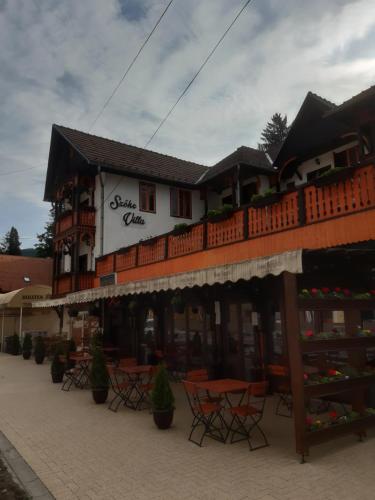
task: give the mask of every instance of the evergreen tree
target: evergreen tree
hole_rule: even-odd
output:
[[[1,253],[7,254],[10,255],[21,255],[21,244],[20,244],[18,232],[16,228],[12,226],[10,230],[6,234],[1,245]]]
[[[37,238],[39,242],[35,245],[36,253],[36,257],[44,258],[53,256],[53,247],[54,229],[55,209],[53,205],[49,212],[49,219],[43,228],[45,229],[44,233],[37,234]]]
[[[283,142],[287,135],[289,130],[289,127],[287,123],[287,116],[282,117],[281,113],[275,113],[267,124],[263,130],[261,134],[261,138],[262,142],[258,145],[259,149],[266,151],[271,146]]]

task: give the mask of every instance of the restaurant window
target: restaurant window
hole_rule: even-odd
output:
[[[156,193],[155,184],[140,182],[139,185],[139,199],[140,211],[155,213],[156,211]]]
[[[191,191],[186,190],[177,188],[171,188],[170,193],[171,212],[171,216],[175,217],[190,218],[192,217],[192,196]]]

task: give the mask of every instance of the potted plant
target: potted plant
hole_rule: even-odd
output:
[[[168,376],[165,365],[160,363],[155,379],[154,387],[151,393],[151,397],[154,422],[159,429],[167,429],[172,425],[174,410],[174,397],[169,383]]]
[[[229,204],[224,204],[221,208],[217,209],[209,210],[207,213],[207,218],[210,223],[220,222],[227,219],[231,217],[233,213],[233,206]]]
[[[96,404],[102,404],[106,402],[108,396],[109,388],[109,375],[107,370],[105,357],[101,348],[95,347],[93,350],[93,357],[90,375],[90,379],[93,398]]]
[[[30,359],[31,355],[32,347],[32,338],[30,334],[25,334],[23,341],[22,350],[23,358],[26,360]]]
[[[258,208],[263,207],[267,205],[271,205],[277,203],[282,195],[282,193],[278,192],[275,187],[266,190],[261,194],[254,194],[251,199],[251,203],[253,206]]]
[[[171,300],[171,304],[173,308],[174,311],[182,315],[185,309],[185,303],[180,293],[178,293],[173,296]]]
[[[21,350],[21,346],[18,334],[14,333],[11,340],[11,354],[16,356],[19,355]]]
[[[314,178],[313,184],[318,187],[322,187],[348,179],[353,173],[353,168],[347,167],[332,167],[327,170],[315,179]]]
[[[55,351],[51,365],[51,372],[52,382],[55,383],[61,383],[63,380],[65,369],[65,364],[62,358],[63,358],[63,351],[61,347],[62,346],[57,346],[55,350]]]
[[[186,223],[179,223],[174,226],[174,228],[171,233],[172,233],[173,236],[177,236],[185,234],[191,231],[191,225],[189,225]]]
[[[45,346],[44,340],[41,336],[37,336],[35,340],[34,352],[34,356],[36,364],[42,364],[44,360],[46,351]]]

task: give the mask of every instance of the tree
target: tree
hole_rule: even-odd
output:
[[[267,151],[268,148],[273,145],[279,144],[284,141],[288,133],[289,129],[287,122],[287,116],[282,117],[281,113],[275,113],[267,124],[263,130],[261,134],[261,138],[262,142],[258,145],[259,149]]]
[[[21,255],[21,244],[20,244],[18,232],[16,228],[12,226],[10,230],[6,234],[1,245],[1,253],[7,254],[10,255]]]
[[[37,238],[39,242],[35,245],[36,253],[36,257],[44,258],[53,256],[53,247],[54,229],[55,209],[53,205],[49,212],[49,219],[43,228],[45,229],[44,233],[37,234]]]

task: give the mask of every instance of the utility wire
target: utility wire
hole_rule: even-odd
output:
[[[3,176],[15,174],[25,172],[33,169],[37,169],[41,167],[35,166],[31,167],[30,167],[23,169],[12,171],[5,172],[1,173],[0,171],[0,176]]]
[[[144,149],[150,144],[172,113],[182,99],[186,94],[203,69],[236,22],[246,8],[253,0],[247,0],[235,17],[218,41],[203,62],[193,77],[187,85],[176,101],[161,121],[153,133],[145,144]],[[119,186],[124,178],[121,177],[120,179],[106,197],[103,202],[98,209],[100,210],[104,204],[112,194]],[[144,153],[142,149],[138,157],[134,160],[134,164],[139,161]]]
[[[128,66],[125,72],[118,83],[115,87],[110,95],[104,103],[102,107],[91,124],[89,128],[89,132],[90,132],[99,119],[110,102],[125,79],[138,58],[143,50],[155,31],[174,0],[170,0],[166,7],[159,18],[151,31]]]

